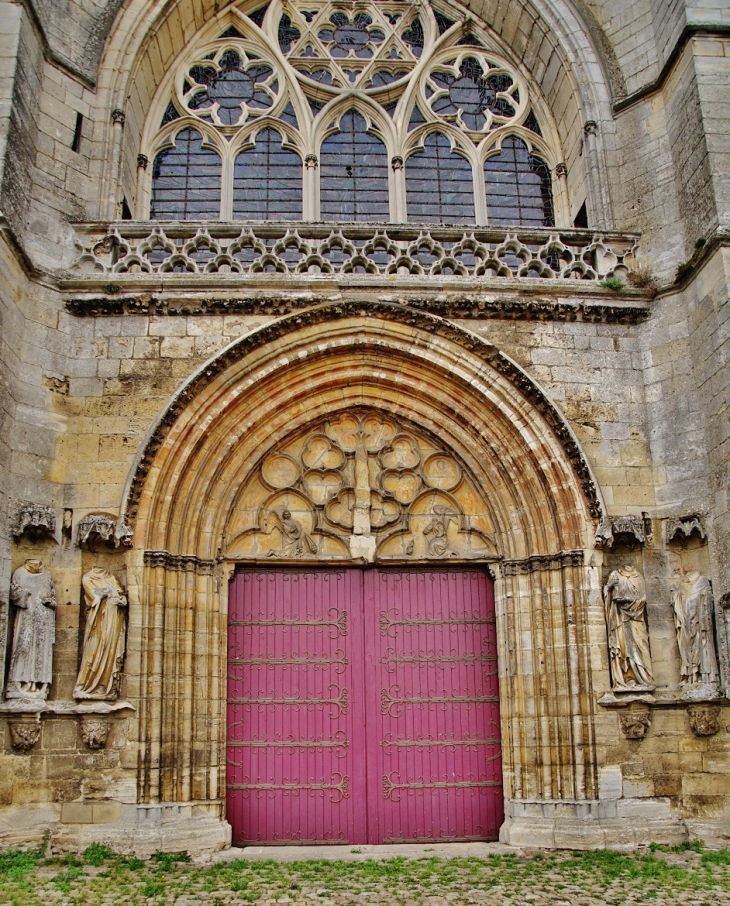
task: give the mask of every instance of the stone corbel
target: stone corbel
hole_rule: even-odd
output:
[[[31,540],[36,541],[45,535],[51,537],[55,536],[56,528],[56,518],[50,506],[23,501],[18,507],[12,529],[12,533],[17,542],[23,534],[27,534]]]
[[[692,534],[696,531],[703,543],[706,541],[706,532],[701,517],[696,515],[675,518],[667,520],[665,530],[665,535],[667,544],[676,540],[685,547]]]
[[[720,706],[703,703],[688,706],[687,711],[691,728],[694,735],[701,738],[711,736],[717,734],[719,730],[719,721],[721,710]]]
[[[11,722],[9,724],[12,748],[26,755],[39,741],[41,734],[41,725],[39,721],[35,722],[25,721]]]
[[[611,549],[617,535],[628,535],[633,537],[638,543],[643,545],[647,542],[646,521],[642,516],[628,515],[610,516],[602,519],[596,531],[595,542],[595,547]]]
[[[619,719],[621,730],[625,738],[635,740],[641,740],[645,738],[651,726],[651,711],[647,705],[638,702],[634,702],[627,708],[619,712]]]
[[[111,728],[110,721],[95,717],[83,717],[81,723],[81,735],[84,742],[89,749],[96,750],[104,748]]]
[[[103,513],[85,515],[78,523],[78,538],[79,546],[85,545],[93,551],[94,542],[100,540],[112,544],[115,548],[124,547],[130,547],[132,543],[133,532],[124,515],[116,517]]]

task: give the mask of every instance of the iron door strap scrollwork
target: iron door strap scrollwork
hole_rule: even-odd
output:
[[[339,648],[334,651],[334,658],[310,656],[307,652],[303,652],[301,657],[297,656],[299,652],[294,652],[290,658],[269,655],[262,657],[241,658],[229,656],[228,665],[235,667],[267,667],[273,670],[276,666],[298,668],[306,670],[311,666],[314,670],[331,668],[335,674],[343,674],[350,660],[346,657],[343,649]],[[239,678],[229,675],[229,679],[235,680]]]
[[[380,662],[388,673],[395,673],[398,668],[394,665],[401,664],[414,666],[439,667],[443,668],[447,666],[454,668],[459,664],[466,664],[497,663],[497,655],[479,655],[472,653],[459,654],[452,648],[447,655],[441,650],[437,652],[432,650],[425,652],[420,651],[416,654],[406,655],[402,650],[399,654],[394,648],[387,648]]]
[[[234,627],[308,627],[307,631],[317,628],[322,629],[328,626],[331,639],[347,635],[347,610],[339,611],[335,608],[330,608],[327,613],[328,619],[312,617],[308,614],[306,619],[286,618],[274,618],[266,619],[262,617],[229,622],[229,626]]]
[[[427,782],[422,776],[416,780],[409,779],[405,782],[401,782],[400,772],[396,771],[388,775],[383,775],[383,799],[395,802],[401,802],[401,791],[406,791],[408,795],[424,795],[426,790],[442,790],[448,793],[453,790],[454,792],[500,787],[501,780],[477,780],[471,779],[462,781],[458,780],[437,780],[433,774]]]
[[[350,743],[344,730],[338,730],[330,740],[320,737],[316,739],[296,739],[292,736],[283,737],[276,735],[271,741],[265,737],[254,737],[249,740],[242,740],[228,739],[227,744],[228,749],[245,748],[273,748],[277,754],[293,754],[298,750],[310,750],[320,753],[326,749],[331,749],[335,757],[342,758],[346,756]],[[241,767],[229,758],[227,762],[230,766]]]
[[[324,777],[319,781],[311,779],[306,783],[301,783],[295,779],[289,781],[285,777],[281,783],[253,781],[244,776],[242,783],[232,783],[227,785],[227,791],[240,790],[245,798],[249,798],[252,793],[259,799],[268,793],[272,799],[278,791],[285,795],[299,795],[303,792],[310,796],[314,796],[318,794],[323,798],[329,791],[329,801],[335,804],[349,797],[349,788],[350,778],[335,771],[331,776],[329,784]]]
[[[328,706],[332,709],[330,716],[333,720],[343,715],[347,715],[349,711],[349,699],[347,687],[340,688],[332,683],[328,688],[331,694],[331,698],[301,698],[297,695],[278,697],[273,692],[271,696],[267,696],[259,690],[259,698],[229,698],[229,704],[247,706],[252,709],[256,705],[260,714],[269,706],[273,709],[277,706],[289,707],[295,710],[305,707],[310,710],[317,706],[324,708]]]
[[[476,616],[471,616],[440,618],[422,618],[418,616],[414,618],[399,618],[399,613],[397,609],[393,608],[387,611],[381,611],[379,619],[380,633],[383,637],[390,636],[394,638],[397,633],[397,627],[402,626],[408,629],[415,627],[430,627],[443,626],[454,627],[493,623],[495,618],[484,618]]]
[[[456,696],[443,696],[431,694],[427,696],[419,695],[407,697],[402,697],[400,686],[394,684],[388,689],[381,689],[381,714],[395,718],[401,717],[403,707],[412,707],[413,705],[430,706],[442,705],[444,710],[450,704],[479,704],[499,701],[498,695],[469,694],[469,690],[465,689],[465,694]]]
[[[500,746],[500,737],[488,738],[471,737],[466,733],[462,739],[446,737],[435,739],[431,736],[412,739],[401,737],[394,739],[391,733],[386,733],[384,738],[380,743],[386,755],[393,755],[397,749],[407,749],[426,750],[439,749],[443,752],[448,751],[456,752],[457,747],[462,748],[465,752],[474,751],[481,746]],[[484,757],[487,762],[501,757],[501,750],[494,755]]]

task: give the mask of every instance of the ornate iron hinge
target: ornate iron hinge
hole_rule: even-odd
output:
[[[308,618],[304,620],[290,619],[254,619],[238,621],[230,621],[228,625],[234,627],[252,627],[285,626],[294,627],[298,626],[313,627],[330,627],[330,633],[334,629],[334,634],[329,637],[335,639],[338,635],[347,636],[347,611],[339,611],[335,608],[330,608],[328,612],[329,620]]]
[[[450,626],[484,624],[494,623],[494,619],[482,618],[428,619],[397,619],[397,610],[380,611],[380,632],[381,636],[388,636],[393,628],[400,626],[434,626],[443,625]],[[396,613],[396,618],[390,615]]]
[[[335,658],[319,658],[310,656],[305,652],[302,657],[280,658],[269,656],[250,658],[228,658],[228,664],[234,666],[265,666],[269,667],[280,666],[325,667],[336,664],[333,671],[337,674],[342,674],[350,659],[344,656],[344,650],[339,648],[334,651]],[[236,680],[237,678],[229,675],[229,679]]]
[[[349,747],[349,742],[344,731],[338,730],[332,739],[325,739],[321,738],[314,740],[300,739],[296,740],[291,736],[284,739],[276,738],[269,740],[265,737],[257,738],[250,740],[229,740],[226,748],[275,748],[278,754],[283,754],[285,750],[292,755],[296,749],[305,749],[322,750],[326,748],[333,749],[336,757],[344,758]],[[228,759],[227,763],[235,767],[241,766]]]
[[[392,778],[400,778],[400,772],[393,772],[389,775],[383,775],[383,798],[395,802],[400,802],[400,791],[435,789],[454,790],[493,787],[501,787],[501,780],[467,781],[436,781],[432,779],[429,783],[421,779],[415,782],[401,783]]]
[[[381,689],[381,714],[397,718],[401,716],[403,705],[408,706],[416,704],[422,705],[486,703],[499,701],[498,695],[487,696],[483,695],[472,695],[468,694],[461,696],[430,696],[400,697],[400,686],[394,685],[387,689]]]
[[[337,803],[349,797],[349,776],[344,776],[336,772],[332,775],[330,783],[326,783],[323,777],[322,782],[310,782],[306,784],[301,784],[297,782],[283,783],[279,784],[273,783],[248,782],[227,784],[227,791],[239,790],[244,791],[244,798],[248,798],[251,792],[255,793],[257,798],[261,798],[266,793],[275,793],[280,790],[285,794],[299,795],[301,791],[306,791],[310,796],[318,792],[324,792],[329,791],[330,802]]]
[[[276,698],[275,696],[258,698],[232,698],[228,699],[229,704],[251,706],[257,706],[260,711],[267,706],[273,707],[279,705],[293,708],[298,711],[303,705],[310,709],[315,706],[331,706],[336,712],[329,715],[333,719],[347,714],[349,710],[348,690],[345,686],[341,689],[334,683],[327,688],[335,691],[332,698],[323,698],[301,699],[297,696]]]

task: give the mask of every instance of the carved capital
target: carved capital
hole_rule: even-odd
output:
[[[404,170],[404,159],[400,156],[393,156],[391,160],[391,166],[393,171]]]
[[[649,730],[651,723],[651,712],[647,705],[634,704],[624,711],[619,712],[619,721],[623,735],[628,739],[640,740],[645,738]]]
[[[24,501],[18,507],[11,532],[18,540],[24,533],[35,540],[45,535],[53,536],[56,530],[56,521],[55,516],[50,506]]]
[[[598,131],[598,125],[596,121],[592,120],[587,120],[584,125],[584,132],[586,136],[593,136],[597,135]]]
[[[557,554],[549,555],[537,555],[520,560],[505,561],[500,565],[503,576],[513,576],[538,571],[547,571],[553,569],[584,565],[584,554],[582,550],[564,551]]]
[[[316,154],[312,153],[306,155],[305,160],[305,168],[308,170],[314,170],[318,168],[318,158]]]
[[[11,735],[11,743],[13,748],[23,753],[27,753],[32,748],[36,745],[40,738],[41,732],[41,724],[36,722],[21,721],[23,722],[10,722],[9,726]]]
[[[707,704],[697,704],[688,706],[687,711],[692,731],[696,737],[705,737],[715,735],[719,730],[719,721],[721,710],[719,706]]]
[[[145,155],[141,153],[137,155],[137,166],[139,169],[146,170],[148,166],[149,162],[149,158]]]
[[[126,117],[124,111],[121,109],[117,108],[112,111],[111,116],[111,121],[116,125],[124,126],[125,121]]]
[[[81,722],[81,735],[84,742],[89,749],[97,750],[105,747],[108,735],[111,728],[110,721],[94,717],[84,717]]]
[[[563,162],[561,162],[556,165],[554,170],[556,177],[561,178],[567,178],[567,165]]]
[[[730,590],[720,597],[718,602],[720,607],[725,610],[730,610]]]

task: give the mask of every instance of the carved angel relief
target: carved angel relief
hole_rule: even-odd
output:
[[[230,541],[224,555],[230,559],[293,560],[362,558],[370,560],[492,559],[496,553],[490,519],[475,483],[454,456],[440,447],[436,441],[393,418],[369,410],[357,410],[332,418],[293,438],[266,454],[253,477],[246,483],[232,512],[227,534]]]

